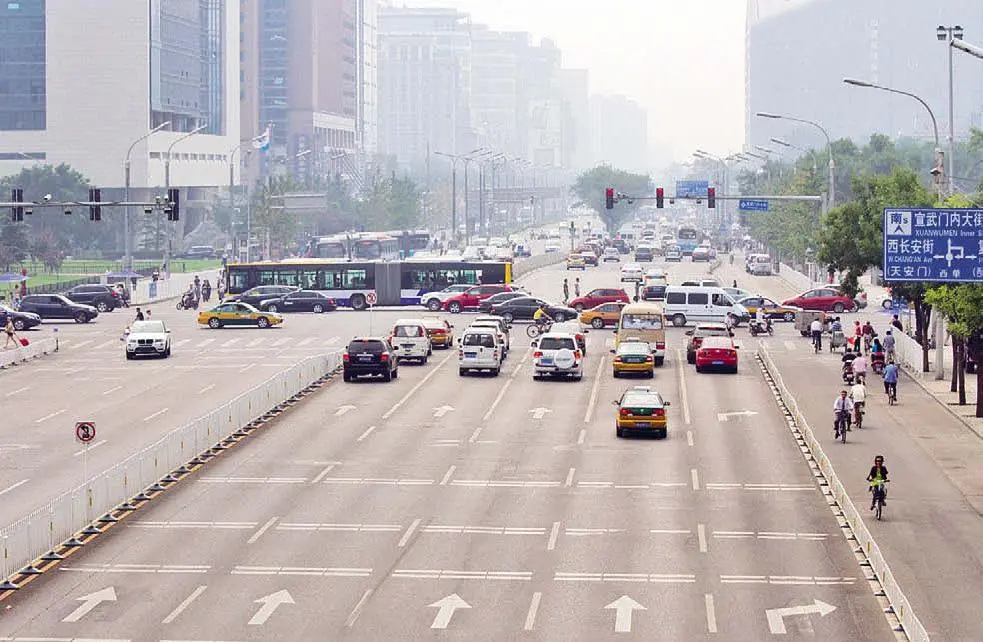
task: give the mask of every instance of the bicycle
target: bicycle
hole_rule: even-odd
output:
[[[855,409],[854,418],[854,423],[858,429],[862,429],[863,419],[864,415],[863,406],[863,402],[855,402],[854,409]]]
[[[838,411],[834,426],[834,439],[839,438],[845,445],[846,441],[846,434],[848,430],[849,423],[849,413],[846,411]]]
[[[871,482],[870,490],[873,494],[873,501],[876,519],[880,521],[882,518],[882,513],[886,495],[884,485],[890,481],[888,480],[877,481]]]
[[[897,404],[897,384],[893,383],[885,382],[886,391],[888,398],[889,405],[893,406]]]
[[[527,326],[526,333],[529,338],[534,339],[541,335],[549,332],[553,324],[553,320],[549,319],[539,323],[534,322],[532,325]]]
[[[822,349],[822,333],[814,333],[813,339],[814,349],[816,354],[820,353]]]

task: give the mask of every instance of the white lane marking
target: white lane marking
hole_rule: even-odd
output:
[[[198,391],[198,395],[204,394],[209,391],[215,388],[215,384],[209,384],[209,385],[202,388]]]
[[[324,469],[312,480],[311,484],[318,484],[335,468],[334,464],[328,466]]]
[[[315,337],[310,337],[306,339],[304,339],[297,344],[298,347],[302,347],[307,345],[317,340],[316,339]]]
[[[439,372],[440,368],[448,362],[453,355],[448,355],[422,379],[414,386],[382,416],[383,421],[389,418],[403,405],[424,385],[434,376]]]
[[[29,387],[25,386],[13,391],[9,392],[5,394],[5,397],[10,397],[14,396],[18,394],[29,390]]]
[[[235,566],[230,574],[235,575],[263,575],[337,577],[371,577],[372,568],[309,567],[250,566]]]
[[[691,424],[691,418],[688,400],[688,395],[685,378],[685,362],[683,358],[681,349],[677,349],[677,358],[679,378],[680,396],[685,425]]]
[[[206,574],[212,567],[208,565],[169,565],[147,564],[82,564],[72,567],[59,567],[59,571],[68,572],[97,573],[114,573],[189,574]]]
[[[483,425],[479,425],[473,432],[469,439],[469,443],[473,443],[477,440],[481,433],[483,429]]]
[[[505,580],[532,581],[532,571],[468,571],[433,569],[397,569],[392,571],[392,578],[416,579],[475,580]]]
[[[332,345],[338,342],[339,341],[339,337],[335,336],[336,337],[332,337],[325,341],[326,346],[327,345]]]
[[[157,417],[167,412],[169,408],[164,408],[142,419],[146,422],[156,418]]]
[[[206,339],[198,343],[195,347],[198,348],[203,348],[216,341],[217,340],[213,338],[211,339]]]
[[[708,549],[705,524],[700,523],[702,524],[698,524],[697,531],[698,535],[699,549],[701,553],[707,553]]]
[[[240,368],[240,373],[245,373],[256,367],[257,363],[251,363]]]
[[[694,446],[694,436],[692,431],[691,430],[687,430],[687,443],[690,447]]]
[[[713,595],[708,593],[709,594],[705,594],[705,602],[707,626],[709,633],[717,633],[717,626],[714,601]]]
[[[440,525],[430,524],[422,527],[421,532],[431,534],[485,535],[534,535],[541,536],[546,535],[546,529],[539,527],[512,527],[496,526],[460,525]]]
[[[687,529],[651,529],[648,531],[652,534],[691,534],[691,531]]]
[[[24,479],[0,491],[0,496],[12,491],[21,486],[27,483],[30,479]]]
[[[493,413],[511,385],[514,379],[510,378],[505,383],[489,408],[484,415],[482,419],[483,422],[487,422]]]
[[[187,597],[169,614],[162,620],[161,624],[169,624],[179,617],[191,604],[197,598],[206,590],[207,586],[205,585],[199,586]]]
[[[271,347],[279,347],[291,341],[291,338],[282,338],[275,340],[271,345]]]
[[[784,585],[852,585],[857,578],[845,577],[779,576],[723,575],[720,578],[721,583],[740,584],[761,584]]]
[[[280,517],[274,516],[269,520],[257,531],[247,540],[247,544],[252,544],[259,540],[262,535],[266,533],[276,522]]]
[[[122,389],[123,386],[119,385],[121,386],[116,386],[112,388],[108,389],[101,394],[103,395],[108,395],[121,389]]]
[[[691,470],[692,490],[696,491],[700,490],[700,487],[698,471],[694,468]]]
[[[371,426],[363,432],[357,439],[357,442],[361,442],[368,438],[371,434],[376,428],[376,426]]]
[[[346,627],[350,628],[354,625],[360,614],[365,604],[373,592],[373,589],[366,589],[350,613],[345,623]]]
[[[241,341],[241,338],[233,338],[228,340],[221,344],[221,347],[224,348],[230,347]]]
[[[532,631],[534,628],[535,622],[542,597],[542,592],[533,592],[533,594],[524,625],[524,631]]]
[[[448,469],[439,483],[439,485],[444,486],[448,484],[457,468],[456,465],[451,465]]]
[[[584,422],[590,424],[595,408],[600,384],[602,377],[602,372],[606,362],[606,357],[602,355],[596,374],[594,383],[592,387],[586,412],[585,411]]]
[[[98,350],[109,348],[111,346],[119,343],[119,340],[110,340],[93,347]]]
[[[575,474],[577,468],[571,467],[568,472],[564,485],[566,488],[572,487]]]
[[[407,543],[408,543],[419,526],[422,520],[418,518],[414,520],[400,539],[398,543],[399,548],[405,547]]]
[[[248,343],[246,347],[250,347],[250,348],[258,346],[266,339],[262,338],[257,338],[259,339],[255,339]]]
[[[85,346],[94,342],[94,340],[85,340],[75,344],[69,343],[69,347],[75,348],[79,348]]]
[[[65,413],[67,409],[62,409],[45,416],[35,420],[35,423],[41,423],[45,421],[53,418]]]
[[[559,534],[561,522],[557,521],[553,523],[550,533],[547,546],[547,550],[555,550],[556,545]]]
[[[403,530],[402,524],[373,524],[351,523],[279,523],[276,528],[277,531],[325,532],[399,532]]]
[[[182,339],[175,343],[175,347],[180,347],[185,345],[191,341],[191,339]]]
[[[583,445],[585,441],[587,433],[586,429],[581,429],[579,434],[578,437],[577,444],[579,445]]]
[[[204,522],[182,521],[127,521],[126,526],[130,528],[167,529],[206,529],[229,530],[254,530],[258,524],[254,522]]]
[[[81,449],[72,454],[73,457],[77,457],[81,456],[88,451],[90,451],[108,442],[104,439],[91,444],[86,448]]]
[[[658,574],[636,573],[604,573],[582,572],[555,572],[554,581],[595,582],[631,582],[654,583],[695,583],[697,577],[693,574]]]

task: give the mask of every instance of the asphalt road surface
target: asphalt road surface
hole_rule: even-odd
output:
[[[197,640],[600,640],[604,639],[759,640],[777,636],[826,640],[894,640],[894,635],[762,378],[751,350],[744,350],[739,375],[698,374],[681,358],[682,330],[669,331],[670,357],[652,382],[611,378],[608,331],[591,331],[584,381],[533,382],[528,341],[519,325],[513,330],[513,350],[500,377],[457,377],[456,351],[438,352],[428,366],[404,366],[393,383],[334,381],[261,432],[218,458],[3,603],[0,613],[0,639]],[[670,402],[668,440],[616,439],[612,403],[627,386],[654,385]],[[137,392],[128,370],[155,365],[123,362],[115,344],[112,359],[128,369],[114,385],[128,386],[128,424],[246,367],[245,357],[228,357],[229,371],[189,370],[149,376],[173,382],[151,402]],[[324,337],[343,336],[349,314],[291,322],[281,331],[188,332],[188,365],[211,362],[216,345],[194,347],[199,341],[304,336],[300,324]],[[559,293],[564,270],[550,267],[526,279],[537,294]],[[583,290],[618,283],[617,265],[587,270]],[[687,263],[672,269],[674,280],[706,270]],[[279,354],[273,348],[250,357],[257,365]],[[468,315],[453,318],[460,330]]]

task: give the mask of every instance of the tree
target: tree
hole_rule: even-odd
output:
[[[387,180],[378,180],[373,183],[362,201],[358,203],[356,208],[359,226],[374,230],[401,230],[410,229],[419,225],[421,208],[420,193],[415,183],[410,179],[393,177]],[[472,221],[472,226],[477,221]]]
[[[57,237],[49,230],[45,229],[36,233],[30,245],[30,252],[34,259],[42,263],[45,270],[51,273],[57,272],[63,262],[65,254],[59,244]]]
[[[948,320],[949,330],[953,338],[954,354],[954,368],[958,374],[959,405],[966,405],[965,384],[965,350],[968,344],[976,352],[973,356],[978,358],[978,342],[972,341],[983,329],[983,286],[976,284],[946,285],[932,287],[926,294],[926,300],[938,309]],[[977,390],[976,417],[983,418],[983,377],[977,374]]]
[[[16,223],[5,217],[0,222],[0,265],[6,271],[11,271],[13,265],[24,261],[28,256],[28,224],[21,222]]]
[[[605,206],[605,188],[614,188],[617,193],[623,193],[630,196],[645,197],[652,193],[648,176],[615,169],[607,165],[600,165],[581,174],[572,188],[573,193],[585,204],[597,212],[608,231],[614,233],[619,229],[622,221],[639,207],[639,202],[624,201],[618,202],[613,210],[607,210]]]
[[[291,175],[272,175],[267,177],[258,190],[254,190],[252,198],[251,226],[254,234],[258,230],[264,230],[269,240],[269,252],[275,247],[280,248],[295,241],[299,227],[297,217],[283,208],[284,203],[283,196],[290,192],[297,191],[300,186]]]

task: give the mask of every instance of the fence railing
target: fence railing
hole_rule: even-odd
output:
[[[758,353],[768,372],[774,382],[785,405],[791,414],[816,464],[828,483],[830,494],[839,507],[856,540],[857,549],[863,552],[904,630],[905,635],[913,642],[926,642],[930,639],[926,630],[914,613],[912,608],[897,582],[883,555],[852,500],[837,475],[832,464],[805,418],[796,400],[787,387],[780,373],[766,349],[762,348]]]
[[[0,581],[32,570],[32,563],[40,558],[59,559],[54,552],[63,546],[77,546],[82,543],[75,537],[86,532],[93,533],[98,523],[117,521],[112,512],[132,509],[130,502],[148,498],[145,493],[163,490],[162,484],[178,481],[171,473],[187,472],[186,466],[221,442],[341,366],[340,351],[305,359],[186,425],[170,432],[151,445],[121,461],[107,470],[87,479],[82,485],[53,499],[23,518],[0,530]]]
[[[513,276],[517,278],[535,270],[564,262],[566,258],[566,254],[562,252],[553,252],[534,256],[528,258],[518,259],[513,262]]]
[[[809,289],[813,286],[813,281],[806,275],[796,270],[791,266],[784,263],[780,263],[779,276],[789,283],[798,293]]]
[[[922,346],[912,337],[902,332],[896,331],[891,333],[895,338],[895,360],[908,371],[911,376],[921,378],[926,374],[922,372],[923,356]]]
[[[57,341],[53,338],[31,340],[28,346],[22,346],[18,344],[17,348],[0,349],[0,369],[7,368],[30,360],[55,351],[58,349]]]

